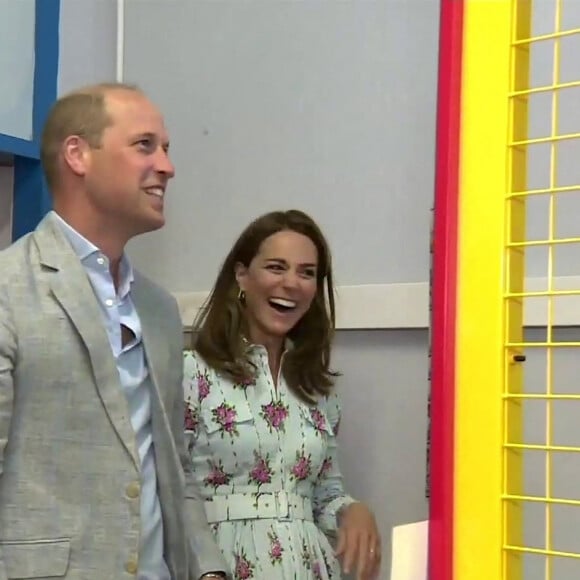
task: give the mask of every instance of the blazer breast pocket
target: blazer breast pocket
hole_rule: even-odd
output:
[[[58,538],[56,539],[41,539],[22,541],[0,541],[0,548],[2,552],[8,578],[16,580],[57,578],[65,576],[69,565],[70,551],[70,538]]]

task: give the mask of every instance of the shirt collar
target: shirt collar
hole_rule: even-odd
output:
[[[265,351],[266,350],[265,346],[259,344],[255,344],[251,342],[244,336],[242,336],[242,341],[246,348],[249,353],[255,350],[261,350]],[[283,354],[287,353],[289,351],[293,350],[294,346],[293,342],[290,338],[286,337],[284,341],[284,345]]]
[[[94,244],[79,233],[56,212],[51,211],[51,213],[61,228],[76,254],[85,267],[93,265],[89,258],[97,254],[101,254],[101,251]],[[120,297],[124,297],[129,292],[131,284],[134,280],[134,275],[132,267],[126,255],[122,254],[119,270],[119,293]],[[101,255],[108,265],[109,261],[106,256]]]
[[[79,259],[83,261],[92,254],[99,252],[99,249],[91,242],[79,233],[71,226],[56,212],[52,211],[52,214],[61,228]]]

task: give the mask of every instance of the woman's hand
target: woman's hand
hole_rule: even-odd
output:
[[[357,580],[371,580],[378,577],[381,560],[381,539],[374,516],[365,504],[357,502],[347,506],[341,514],[336,555],[341,559],[345,573],[350,573],[355,562],[357,566]]]

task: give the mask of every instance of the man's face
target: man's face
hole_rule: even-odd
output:
[[[129,238],[139,234],[158,229],[164,225],[164,199],[167,183],[174,175],[174,168],[168,157],[169,140],[162,116],[156,107],[141,93],[130,91],[111,91],[106,98],[106,108],[112,122],[102,133],[101,147],[88,150],[84,181],[89,204],[99,218]]]

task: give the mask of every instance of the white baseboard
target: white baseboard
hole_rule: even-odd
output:
[[[416,283],[414,284],[385,284],[344,286],[336,288],[337,329],[379,329],[424,328],[428,327],[428,283]],[[208,292],[175,292],[174,295],[178,303],[183,322],[186,327],[190,326],[207,297]]]
[[[366,329],[427,329],[429,324],[429,287],[427,282],[419,283],[381,284],[345,286],[337,287],[337,328],[341,330]],[[552,325],[557,326],[571,326],[580,325],[580,295],[553,298],[553,312]],[[207,296],[207,292],[175,292],[174,295],[178,303],[184,326],[190,326]],[[525,326],[545,326],[548,319],[548,299],[544,297],[525,298]],[[553,278],[553,290],[580,290],[580,276]],[[526,283],[526,291],[542,291],[548,288],[548,278],[529,278]]]

